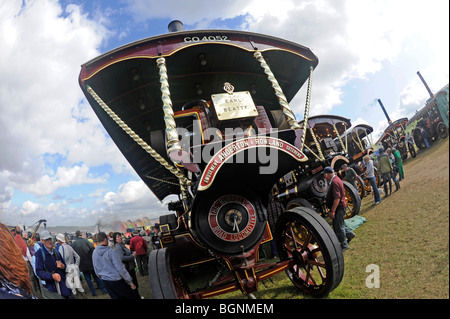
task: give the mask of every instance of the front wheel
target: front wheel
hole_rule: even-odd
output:
[[[343,181],[343,183],[345,191],[345,195],[347,203],[346,213],[344,218],[346,219],[356,216],[354,215],[358,215],[361,207],[361,198],[358,193],[358,192],[353,185],[345,181]]]
[[[440,138],[443,139],[447,138],[448,134],[447,128],[443,122],[439,122],[437,125],[437,132]]]
[[[305,207],[295,207],[283,213],[279,218],[277,223],[275,236],[279,255],[282,261],[288,260],[292,262],[286,272],[288,276],[296,288],[305,293],[314,297],[323,297],[327,295],[340,284],[344,273],[344,260],[342,250],[339,242],[334,232],[324,219],[314,211]]]
[[[416,157],[416,153],[414,145],[412,143],[408,143],[408,148],[412,158],[415,158]]]
[[[359,195],[361,199],[365,197],[366,195],[366,190],[365,186],[364,181],[361,176],[357,175],[356,180],[357,186],[357,190]]]

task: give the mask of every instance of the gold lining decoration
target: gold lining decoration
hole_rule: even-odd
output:
[[[258,50],[251,50],[239,45],[234,44],[230,43],[216,42],[205,42],[201,43],[197,43],[184,46],[176,49],[168,53],[161,55],[144,55],[146,54],[138,55],[139,54],[124,57],[116,59],[107,63],[106,63],[99,67],[89,75],[83,78],[82,81],[85,81],[91,78],[99,72],[108,67],[119,62],[134,59],[156,59],[162,57],[168,57],[184,49],[188,48],[192,46],[212,44],[217,44],[231,46],[244,50],[248,52],[256,52],[279,51],[288,52],[298,56],[308,61],[313,61],[313,59],[307,57],[307,56],[294,51],[282,48],[269,48],[257,51]]]

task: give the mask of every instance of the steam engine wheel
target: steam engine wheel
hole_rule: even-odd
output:
[[[278,220],[275,234],[278,251],[281,261],[290,260],[289,268],[285,272],[296,287],[303,292],[314,297],[324,297],[340,284],[344,273],[344,260],[341,247],[334,232],[324,219],[313,210],[303,207],[297,207],[282,213]]]
[[[181,279],[177,274],[176,267],[171,263],[170,256],[170,252],[165,248],[164,248],[151,251],[148,264],[149,272],[149,277],[152,294],[154,299],[188,299],[189,296]]]
[[[346,213],[345,218],[346,219],[353,217],[356,215],[358,215],[361,207],[361,199],[359,195],[357,190],[349,183],[345,181],[343,181],[343,183],[345,191],[345,195],[347,203]]]

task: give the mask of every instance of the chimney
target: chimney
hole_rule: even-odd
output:
[[[380,99],[378,99],[378,103],[379,103],[387,119],[389,124],[393,123],[392,122],[391,119],[390,119],[388,114],[385,108]]]
[[[429,94],[431,98],[434,96],[431,90],[430,89],[422,76],[419,71],[417,73],[419,77],[423,83]]]
[[[168,31],[171,32],[183,31],[184,30],[183,23],[181,21],[177,20],[174,20],[170,22],[168,26]]]

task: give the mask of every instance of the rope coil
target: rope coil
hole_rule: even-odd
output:
[[[94,99],[111,118],[117,124],[139,145],[149,154],[164,167],[168,170],[179,179],[181,191],[184,192],[186,191],[185,185],[189,182],[184,175],[180,170],[175,167],[171,165],[159,154],[149,145],[143,140],[125,123],[121,119],[97,94],[90,86],[85,87],[89,93]]]

